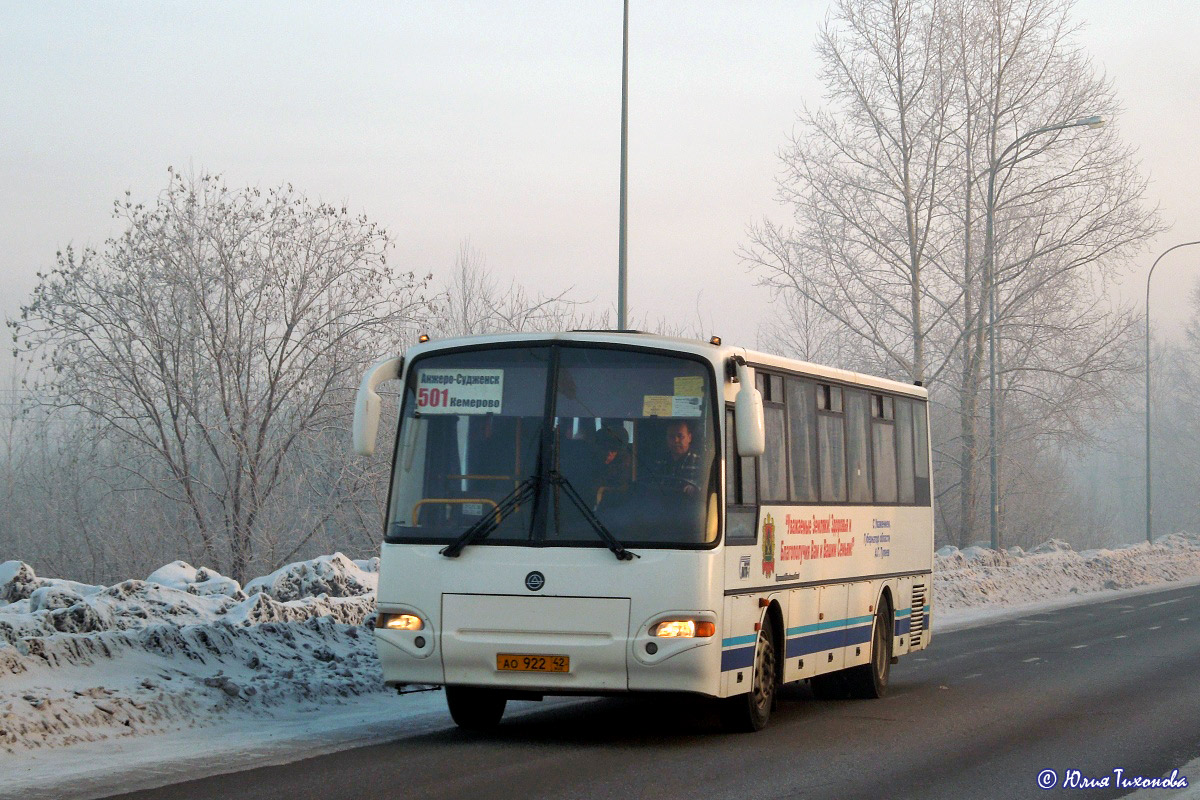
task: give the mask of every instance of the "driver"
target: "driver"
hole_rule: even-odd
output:
[[[688,420],[674,420],[667,426],[666,437],[666,451],[665,456],[655,461],[651,467],[655,477],[680,480],[684,493],[693,494],[698,491],[701,470],[700,457],[692,448],[693,436],[693,423]]]

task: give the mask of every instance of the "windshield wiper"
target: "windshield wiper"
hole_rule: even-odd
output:
[[[595,531],[619,560],[630,560],[640,556],[627,550],[624,546],[603,524],[578,493],[566,477],[554,469],[549,474],[549,481],[551,485],[561,487],[567,496],[591,525]]]
[[[541,480],[535,475],[524,480],[511,492],[498,502],[491,512],[468,528],[456,539],[440,551],[441,555],[451,558],[458,557],[466,546],[484,539],[497,529],[503,520],[519,508],[521,503],[532,500],[536,494],[536,489]]]

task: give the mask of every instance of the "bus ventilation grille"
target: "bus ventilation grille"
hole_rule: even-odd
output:
[[[921,646],[925,624],[926,587],[922,585],[914,585],[912,592],[912,605],[910,621],[910,647],[915,648]]]

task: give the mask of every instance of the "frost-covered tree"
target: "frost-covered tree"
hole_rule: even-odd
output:
[[[791,299],[784,310],[821,313],[857,342],[855,364],[877,364],[883,373],[929,384],[940,414],[958,418],[935,443],[942,522],[961,545],[980,538],[979,498],[986,493],[986,428],[988,372],[988,297],[995,291],[1001,495],[1026,496],[1036,474],[1005,455],[1038,451],[1038,442],[1060,445],[1089,435],[1089,417],[1110,400],[1122,376],[1137,368],[1128,345],[1138,317],[1113,299],[1113,281],[1158,227],[1156,214],[1143,203],[1146,186],[1132,151],[1113,124],[1101,131],[1061,127],[1030,138],[1023,135],[1095,114],[1113,119],[1119,110],[1111,82],[1100,74],[1079,45],[1070,0],[838,0],[816,43],[827,103],[800,113],[796,134],[783,150],[779,197],[791,214],[791,223],[754,225],[744,255],[766,284]],[[994,248],[985,248],[988,216],[994,220]]]
[[[347,399],[367,362],[399,346],[425,308],[424,280],[392,270],[385,255],[392,243],[384,228],[343,208],[311,202],[293,187],[232,189],[216,174],[187,177],[171,171],[168,185],[155,202],[143,206],[127,195],[113,210],[125,231],[97,250],[64,250],[11,325],[18,349],[41,369],[34,390],[44,404],[77,412],[120,455],[112,466],[141,487],[184,509],[201,558],[240,580],[290,551],[278,539],[303,535],[291,510],[279,504],[296,502],[294,487],[308,465],[299,456],[306,443],[332,428],[346,430]],[[348,491],[363,481],[351,470],[331,470],[326,477]]]

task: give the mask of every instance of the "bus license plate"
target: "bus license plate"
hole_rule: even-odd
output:
[[[502,654],[497,654],[497,671],[517,671],[563,673],[570,672],[569,656],[526,654]]]

